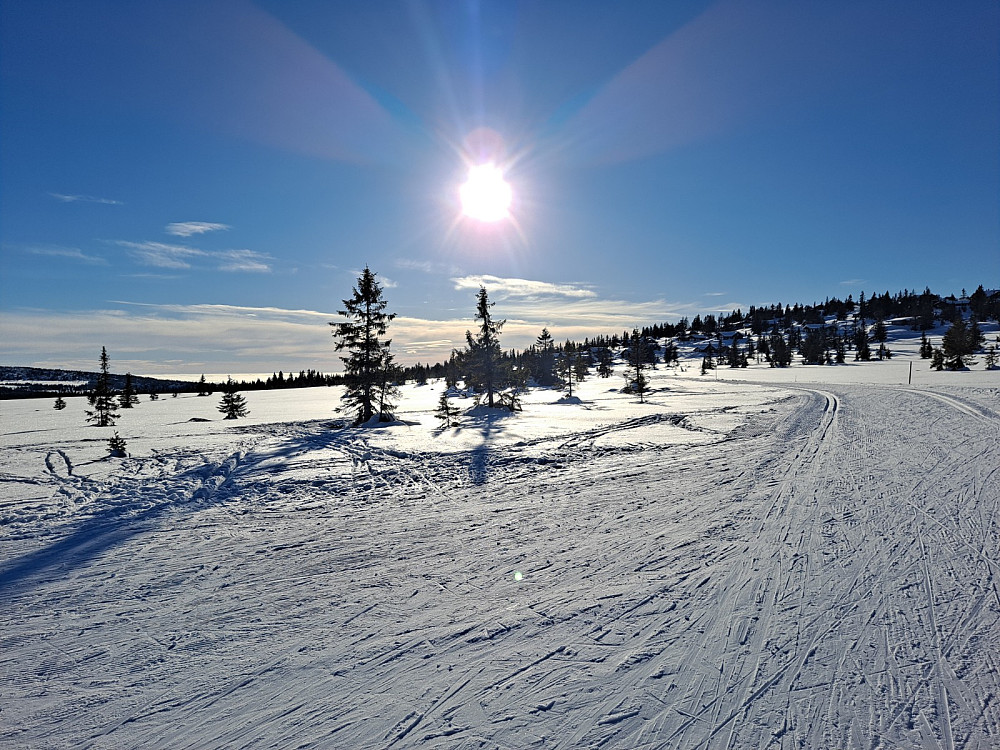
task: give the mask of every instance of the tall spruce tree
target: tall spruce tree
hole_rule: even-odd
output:
[[[111,387],[109,360],[105,347],[102,346],[102,351],[100,357],[100,371],[93,391],[88,396],[88,403],[94,408],[86,411],[87,420],[95,425],[100,427],[113,426],[119,415],[115,410],[115,396]]]
[[[345,390],[344,399],[357,413],[354,424],[359,425],[369,421],[376,414],[376,403],[384,391],[383,386],[387,381],[387,370],[391,362],[389,354],[390,340],[381,338],[385,335],[389,323],[396,316],[385,312],[387,304],[375,274],[366,265],[350,298],[343,300],[344,309],[337,312],[347,320],[340,322],[331,322],[337,351],[346,351],[348,355],[340,357],[345,365]],[[382,398],[383,403],[378,405],[380,416],[385,402]]]
[[[494,303],[489,302],[487,290],[482,286],[477,296],[477,309],[475,318],[480,323],[475,337],[470,331],[466,332],[467,343],[466,360],[466,382],[479,390],[485,391],[488,407],[495,407],[495,394],[505,386],[505,380],[499,338],[500,331],[506,320],[494,321],[490,311]]]
[[[632,333],[629,339],[629,350],[628,361],[630,372],[628,387],[630,391],[639,395],[640,403],[644,403],[644,395],[647,390],[648,382],[642,370],[648,367],[644,342],[637,329],[633,329]]]

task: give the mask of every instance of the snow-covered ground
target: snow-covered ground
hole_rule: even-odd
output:
[[[396,426],[360,430],[335,428],[338,389],[249,392],[250,418],[224,422],[212,397],[145,398],[112,429],[85,426],[83,398],[56,412],[49,399],[0,403],[0,748],[405,748],[993,748],[1000,739],[1000,372],[923,373],[906,387],[906,358],[860,366],[728,369],[698,377],[696,368],[654,370],[647,404],[617,392],[623,378],[586,380],[577,403],[560,403],[557,391],[533,390],[519,415],[467,417],[462,427],[440,431],[433,413],[441,385],[406,386]],[[115,430],[128,441],[128,459],[107,459],[107,439]]]

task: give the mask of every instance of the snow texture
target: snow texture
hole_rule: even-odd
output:
[[[622,377],[581,383],[578,404],[566,404],[557,391],[532,390],[519,414],[479,412],[442,431],[433,413],[442,384],[405,387],[396,425],[344,430],[335,388],[248,393],[251,417],[234,423],[215,414],[217,399],[189,395],[142,402],[111,429],[85,426],[82,397],[56,412],[48,399],[0,402],[0,747],[325,748],[988,748],[1000,745],[1000,402],[996,372],[926,374],[918,386],[858,381],[863,373],[898,373],[896,361],[863,367],[723,370],[720,376],[789,382],[739,382],[663,369],[652,371],[647,404],[617,391]],[[107,458],[107,438],[116,430],[128,441],[129,458]],[[854,382],[800,382],[848,372]]]

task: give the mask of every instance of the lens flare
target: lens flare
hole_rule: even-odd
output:
[[[482,222],[491,223],[499,221],[508,217],[513,195],[512,187],[504,180],[502,170],[493,163],[489,162],[472,166],[469,170],[467,181],[460,186],[459,191],[463,214],[468,217]]]

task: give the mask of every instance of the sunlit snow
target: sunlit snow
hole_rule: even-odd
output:
[[[558,391],[532,390],[519,414],[482,413],[442,432],[433,413],[442,384],[406,385],[395,425],[361,430],[338,428],[339,390],[332,388],[247,393],[250,418],[223,422],[214,396],[145,399],[110,429],[86,427],[80,397],[58,412],[48,400],[0,401],[0,746],[7,747],[721,748],[992,747],[1000,736],[1000,586],[1000,470],[1000,406],[996,373],[932,373],[918,360],[918,383],[904,386],[908,361],[851,367],[727,370],[699,377],[696,368],[653,370],[648,404],[617,391],[624,379],[590,377],[566,404]],[[106,440],[116,430],[128,441],[129,459],[108,459]]]

